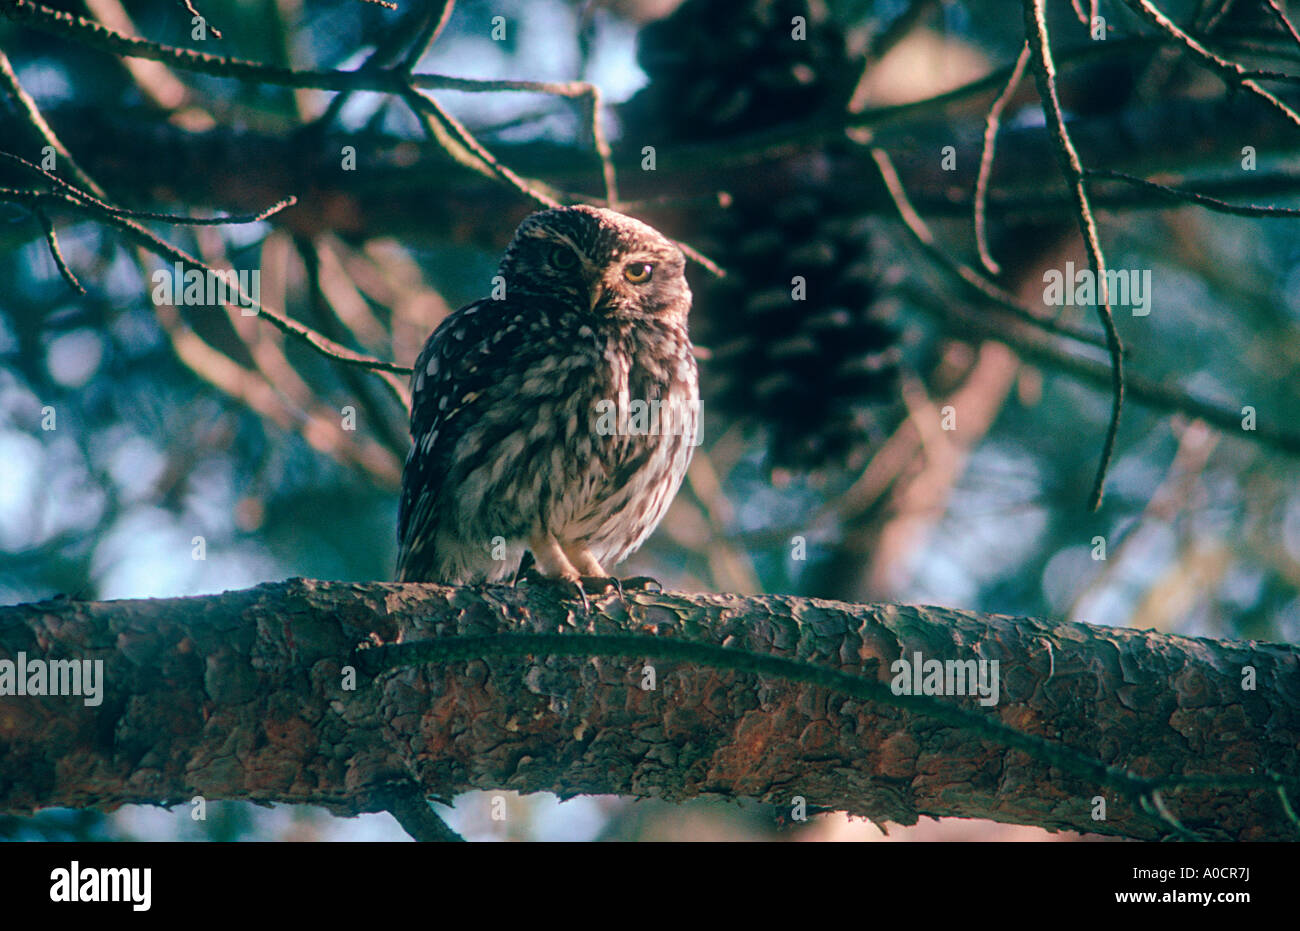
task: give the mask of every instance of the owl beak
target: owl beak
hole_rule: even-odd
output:
[[[589,288],[590,300],[590,305],[589,309],[594,313],[605,296],[605,286],[603,281],[597,276],[591,283]]]

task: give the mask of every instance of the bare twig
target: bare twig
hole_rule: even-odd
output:
[[[266,307],[245,293],[237,286],[233,286],[237,299],[246,306],[254,308],[278,329],[306,344],[319,353],[340,363],[378,371],[409,375],[411,368],[381,360],[356,352],[338,344],[312,329],[278,312]],[[103,221],[121,230],[132,240],[158,256],[216,274],[207,264],[163,240],[130,219],[109,215]]]
[[[726,271],[713,260],[685,242],[673,240],[687,258],[699,264],[716,277],[725,279]]]
[[[1297,45],[1300,46],[1300,34],[1276,0],[1263,0],[1274,16],[1286,30]]]
[[[62,253],[55,228],[47,213],[42,209],[38,207],[33,211],[43,228],[49,251],[54,262],[61,275],[72,289],[82,295],[87,294],[86,290],[80,283],[68,265]]]
[[[1111,384],[1111,367],[1103,361],[1067,351],[1063,346],[1033,331],[1014,332],[948,301],[937,299],[930,294],[899,286],[912,300],[912,306],[935,316],[955,332],[968,332],[972,337],[1001,341],[1023,358],[1099,386]],[[1242,431],[1242,414],[1240,408],[1225,407],[1195,398],[1181,389],[1139,376],[1126,374],[1126,395],[1135,402],[1156,410],[1182,413],[1188,416],[1201,419],[1227,434],[1260,443],[1290,456],[1300,456],[1300,433],[1290,432],[1278,424],[1259,422],[1253,431]]]
[[[18,189],[0,188],[0,197],[14,201],[55,201],[73,207],[88,207],[120,217],[179,225],[200,226],[241,225],[263,221],[298,202],[293,194],[254,214],[204,218],[132,210],[115,206],[75,186],[26,159],[11,153],[0,151],[0,157],[12,161],[37,174],[61,190],[56,192],[30,191]]]
[[[851,113],[859,112],[865,106],[869,75],[878,62],[918,25],[938,4],[937,0],[913,0],[906,9],[892,20],[882,31],[873,37],[863,57],[860,73],[847,105],[847,110]]]
[[[618,192],[614,166],[610,147],[604,131],[603,119],[601,115],[602,99],[598,88],[594,85],[589,85],[590,91],[587,98],[589,128],[592,135],[593,146],[600,161],[606,204],[610,209],[619,210]]]
[[[403,65],[408,72],[413,70],[425,52],[435,43],[448,23],[454,9],[454,0],[440,0],[440,8],[436,1],[429,4],[428,12],[433,14],[426,16],[416,37],[403,59]]]
[[[408,87],[400,94],[434,138],[451,138],[456,146],[443,144],[443,148],[461,163],[480,173],[497,177],[538,203],[551,208],[560,206],[560,202],[540,183],[526,180],[503,164],[488,150],[457,120],[430,96]],[[435,132],[434,122],[443,132]]]
[[[1064,174],[1071,193],[1077,218],[1098,288],[1097,312],[1105,333],[1112,369],[1112,403],[1110,420],[1089,503],[1090,509],[1096,511],[1101,504],[1106,476],[1114,450],[1123,404],[1124,383],[1123,364],[1123,347],[1112,317],[1104,256],[1091,208],[1084,170],[1067,128],[1058,96],[1045,13],[1045,0],[1024,0],[1025,28],[1043,112]]]
[[[1084,174],[1088,177],[1119,181],[1155,192],[1168,199],[1202,206],[1214,211],[1232,215],[1252,217],[1300,217],[1300,208],[1252,205],[1237,205],[1193,191],[1164,185],[1119,171],[1102,169],[1086,169]]]
[[[1214,31],[1221,22],[1230,12],[1234,5],[1235,0],[1223,0],[1220,6],[1210,16],[1201,29],[1202,34],[1208,34]]]
[[[387,793],[386,808],[405,831],[417,842],[464,842],[465,838],[452,829],[432,808],[424,795],[413,782]]]
[[[1124,0],[1126,6],[1160,30],[1176,40],[1190,53],[1195,62],[1217,74],[1228,83],[1245,89],[1263,100],[1283,115],[1293,124],[1300,126],[1300,114],[1260,85],[1244,66],[1215,54],[1183,30],[1149,0]],[[1046,37],[1045,24],[1041,30]]]
[[[191,0],[181,0],[181,2],[192,17],[196,18],[202,21],[206,29],[211,32],[213,36],[219,39],[223,37],[223,33],[216,27],[210,24],[205,17],[194,6]]]
[[[998,275],[1002,272],[999,264],[994,260],[988,248],[986,230],[986,205],[988,186],[994,159],[997,138],[1003,111],[1017,90],[1028,62],[1030,53],[1027,41],[1018,55],[1011,75],[1004,89],[991,106],[987,117],[981,156],[975,189],[973,216],[975,241],[979,256],[986,269],[993,275]]]
[[[107,196],[94,180],[82,170],[77,162],[63,144],[40,112],[35,102],[21,85],[9,60],[2,49],[0,49],[0,83],[14,98],[24,116],[44,142],[54,150],[57,156],[65,162],[72,177],[86,190],[101,198]]]
[[[1014,295],[985,278],[976,270],[954,258],[939,246],[932,232],[911,204],[887,152],[879,147],[872,147],[870,152],[879,170],[884,184],[905,227],[925,252],[954,274],[971,289],[982,297],[1035,327],[1093,345],[1104,346],[1101,337],[1048,317],[1045,311],[1039,311],[1022,302]]]

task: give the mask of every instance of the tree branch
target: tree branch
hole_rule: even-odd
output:
[[[292,581],[200,598],[85,603],[66,599],[0,609],[0,656],[103,660],[103,703],[91,707],[73,697],[0,696],[0,810],[174,803],[203,797],[323,805],[341,814],[394,809],[396,801],[449,796],[471,789],[618,794],[679,800],[706,795],[756,799],[785,808],[797,795],[815,806],[909,825],[922,815],[972,817],[1142,838],[1188,836],[1275,839],[1296,837],[1283,805],[1284,785],[1294,799],[1300,737],[1300,646],[1219,641],[909,606],[861,606],[782,596],[686,595],[633,591],[596,596],[589,616],[561,588],[544,583],[478,588]],[[920,651],[927,660],[999,660],[999,701],[987,709],[970,697],[910,697],[893,693],[891,663]],[[1106,820],[1092,820],[1098,796],[1107,800]],[[1252,668],[1255,688],[1242,688],[1244,667]]]

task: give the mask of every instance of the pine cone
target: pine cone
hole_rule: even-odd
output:
[[[824,108],[843,108],[855,81],[842,30],[828,17],[822,4],[808,0],[752,0],[746,1],[688,0],[669,16],[645,27],[639,35],[638,61],[651,83],[628,102],[624,111],[631,124],[653,126],[665,141],[711,140],[766,129],[789,120],[803,120]],[[794,36],[794,17],[803,17],[804,37]]]
[[[786,193],[774,201],[764,193],[741,194],[705,238],[713,240],[710,253],[729,271],[725,281],[704,283],[696,295],[698,330],[715,354],[704,370],[706,403],[714,409],[767,428],[771,465],[813,469],[842,458],[865,438],[866,411],[893,393],[898,335],[871,310],[876,288],[863,229],[843,210],[833,192],[791,166]],[[843,32],[818,0],[688,0],[670,16],[641,30],[637,59],[651,81],[623,110],[628,126],[652,128],[657,138],[681,142],[716,140],[762,131],[787,122],[805,122],[823,110],[842,112],[860,72],[848,52]],[[792,35],[794,17],[803,17],[803,39]],[[803,279],[802,294],[795,294],[796,279]]]
[[[711,404],[735,417],[755,420],[768,426],[771,465],[812,469],[844,458],[864,437],[864,413],[868,406],[892,396],[899,354],[897,332],[872,309],[877,287],[863,224],[837,210],[835,197],[828,193],[803,192],[776,202],[760,201],[737,202],[720,225],[715,255],[728,270],[728,278],[702,289],[696,304],[705,308],[702,342],[714,349],[703,394]]]

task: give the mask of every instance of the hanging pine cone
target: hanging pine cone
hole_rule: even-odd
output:
[[[765,129],[790,120],[803,120],[825,108],[843,108],[856,80],[841,29],[828,16],[824,4],[811,0],[687,0],[670,16],[646,26],[639,35],[637,59],[651,82],[625,106],[629,120],[653,127],[664,141],[707,140]]]
[[[876,291],[865,234],[827,185],[804,170],[816,157],[778,171],[763,191],[737,193],[734,204],[704,236],[729,277],[697,287],[695,315],[700,342],[716,353],[702,368],[704,395],[713,409],[768,430],[770,465],[812,469],[842,458],[865,439],[865,411],[893,393],[898,335],[871,310]],[[641,30],[637,59],[651,81],[624,109],[625,124],[667,141],[696,142],[733,137],[809,120],[824,111],[843,112],[859,73],[841,29],[818,0],[687,0],[670,16]]]
[[[832,193],[805,192],[776,201],[737,201],[721,224],[717,253],[729,273],[727,278],[707,287],[698,302],[704,304],[702,343],[713,348],[714,358],[705,365],[705,395],[713,405],[734,417],[762,422],[769,429],[769,460],[774,467],[813,468],[843,459],[864,437],[864,412],[870,404],[892,396],[898,358],[897,333],[873,311],[876,281],[862,224],[837,209]]]

